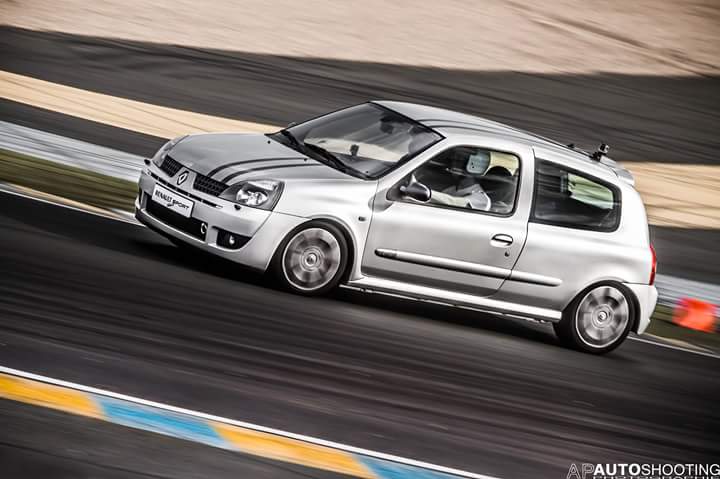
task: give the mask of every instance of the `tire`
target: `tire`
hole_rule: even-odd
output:
[[[553,324],[556,335],[564,345],[585,352],[593,354],[605,354],[617,348],[626,338],[633,326],[635,319],[635,308],[628,291],[620,283],[608,282],[591,286],[580,293],[568,306],[563,313],[561,321]]]
[[[277,280],[284,288],[295,293],[308,296],[314,296],[326,294],[338,286],[346,269],[349,255],[347,240],[339,228],[326,221],[311,221],[296,228],[288,234],[277,249],[272,262],[272,269]]]

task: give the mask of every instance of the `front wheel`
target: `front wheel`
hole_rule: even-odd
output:
[[[347,266],[348,250],[347,242],[344,236],[337,227],[329,223],[321,221],[313,221],[300,226],[292,231],[281,244],[274,257],[274,270],[277,278],[283,286],[294,292],[305,295],[320,295],[328,292],[337,286]]]
[[[580,293],[566,309],[560,322],[553,324],[556,334],[564,344],[579,350],[595,354],[603,354],[611,351],[620,345],[625,339],[629,333],[633,322],[633,306],[622,286],[614,283],[608,283],[591,287]]]

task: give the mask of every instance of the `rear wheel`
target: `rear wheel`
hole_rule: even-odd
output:
[[[561,321],[553,325],[556,333],[562,342],[570,347],[595,354],[604,354],[618,347],[625,339],[629,333],[633,323],[633,306],[625,289],[618,283],[607,283],[590,287],[578,295],[563,313],[563,317]]]
[[[276,276],[282,285],[293,292],[306,295],[320,295],[328,292],[337,286],[347,266],[348,250],[347,242],[341,231],[330,223],[319,221],[312,221],[301,226],[292,231],[281,244],[275,255],[273,268]]]

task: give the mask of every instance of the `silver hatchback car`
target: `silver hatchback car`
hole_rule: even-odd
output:
[[[333,112],[268,135],[225,133],[190,135],[167,142],[146,165],[140,180],[135,214],[139,221],[176,242],[192,246],[261,271],[272,271],[286,288],[304,295],[322,294],[340,285],[552,323],[562,342],[586,352],[603,353],[616,348],[631,331],[640,334],[647,328],[658,297],[654,284],[656,261],[649,237],[645,210],[630,173],[605,156],[606,147],[590,154],[496,122],[443,109],[401,102],[374,101]]]

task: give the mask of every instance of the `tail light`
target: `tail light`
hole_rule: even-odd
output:
[[[649,281],[649,285],[653,285],[655,280],[657,267],[657,258],[655,250],[652,244],[651,243],[650,248],[652,259],[652,263],[650,276]]]

